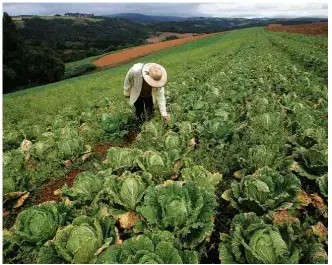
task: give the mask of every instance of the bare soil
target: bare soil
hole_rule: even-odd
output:
[[[280,24],[270,24],[269,26],[265,27],[266,30],[284,32],[298,33],[302,34],[311,35],[319,35],[328,36],[328,24],[329,23],[326,22],[322,23],[314,23],[310,24],[294,25],[284,25],[284,26]]]
[[[129,48],[125,50],[110,54],[100,58],[93,62],[97,67],[116,66],[121,64],[132,60],[152,53],[157,51],[171,47],[177,46],[191,41],[208,37],[217,34],[221,33],[212,33],[210,34],[205,34],[193,37],[189,37],[173,40],[150,44],[139,46],[133,48]]]
[[[36,196],[35,202],[34,203],[35,205],[48,201],[60,201],[60,195],[55,195],[54,192],[55,191],[61,188],[65,184],[67,184],[70,188],[73,184],[76,176],[84,170],[73,170],[68,173],[64,178],[56,180],[51,180],[47,182],[44,184],[42,189]]]

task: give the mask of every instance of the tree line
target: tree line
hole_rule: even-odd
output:
[[[41,42],[39,46],[30,45],[19,33],[16,28],[14,23],[11,18],[7,13],[4,13],[3,18],[3,93],[8,93],[16,90],[22,87],[27,87],[39,84],[43,84],[55,82],[61,80],[64,74],[65,68],[63,61],[58,57],[57,57],[53,51],[45,42]]]

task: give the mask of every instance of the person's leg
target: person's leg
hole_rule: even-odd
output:
[[[148,97],[147,99],[146,97],[144,101],[145,109],[146,120],[151,120],[153,118],[154,114],[154,110],[153,99],[152,97]]]
[[[144,112],[144,101],[142,99],[138,98],[134,104],[136,111],[136,116],[139,121],[142,121],[143,120]]]

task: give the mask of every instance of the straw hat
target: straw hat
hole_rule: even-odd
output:
[[[151,86],[157,88],[163,87],[166,84],[167,80],[167,73],[164,67],[158,64],[154,63],[147,63],[143,65],[142,72],[144,80]]]

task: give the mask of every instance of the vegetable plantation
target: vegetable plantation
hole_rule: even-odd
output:
[[[255,263],[266,264],[287,263],[327,263],[328,137],[327,66],[327,38],[266,31],[262,28],[252,28],[220,34],[150,55],[140,60],[160,62],[168,71],[169,81],[165,88],[170,119],[166,123],[156,114],[153,120],[138,126],[133,117],[133,111],[122,96],[122,83],[126,72],[133,62],[123,66],[10,95],[4,98],[3,181],[3,262],[8,263],[101,263],[122,264]],[[36,202],[36,198],[48,182],[61,180],[74,169],[80,172],[71,183],[66,183],[54,192],[57,200]],[[107,146],[107,153],[97,153],[100,145]],[[134,141],[128,141],[128,134],[138,134]]]

